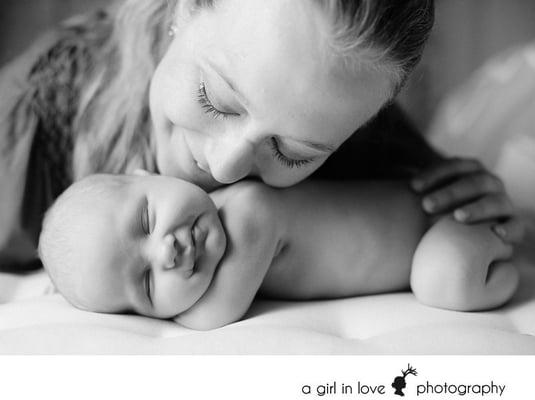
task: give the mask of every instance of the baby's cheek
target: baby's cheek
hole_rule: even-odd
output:
[[[172,278],[163,280],[160,280],[157,290],[156,298],[153,300],[154,308],[160,318],[171,318],[187,310],[192,307],[205,291],[208,285],[201,284],[200,279],[194,275],[190,278],[185,280],[181,278],[177,279]]]

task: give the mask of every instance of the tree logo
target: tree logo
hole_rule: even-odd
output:
[[[406,379],[407,375],[412,375],[416,376],[417,372],[415,368],[411,367],[409,363],[408,366],[406,370],[401,369],[402,375],[403,376],[396,376],[394,380],[391,385],[395,390],[395,394],[399,396],[404,396],[404,394],[402,390],[406,387],[406,382],[405,377]]]

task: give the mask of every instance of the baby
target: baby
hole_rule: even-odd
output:
[[[42,261],[58,291],[74,306],[91,311],[111,313],[134,313],[157,318],[172,319],[192,329],[215,329],[242,318],[257,294],[278,299],[312,299],[335,298],[408,289],[409,284],[418,299],[429,305],[457,310],[478,310],[500,306],[512,296],[518,284],[518,272],[509,260],[512,249],[492,232],[489,224],[465,225],[445,216],[432,225],[420,210],[417,198],[400,182],[365,182],[355,185],[311,181],[286,189],[277,189],[253,182],[241,182],[208,194],[195,185],[179,179],[161,176],[115,175],[94,175],[75,183],[58,198],[44,220],[39,249]],[[357,208],[359,213],[343,211]]]

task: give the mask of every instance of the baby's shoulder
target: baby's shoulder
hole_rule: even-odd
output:
[[[253,243],[271,236],[270,233],[275,234],[276,213],[279,208],[278,203],[277,190],[269,187],[262,183],[250,181],[244,181],[232,185],[223,189],[218,193],[213,193],[212,196],[219,210],[219,213],[228,235],[243,244]]]

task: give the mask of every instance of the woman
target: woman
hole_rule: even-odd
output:
[[[71,181],[95,172],[121,173],[140,168],[186,179],[208,190],[251,176],[273,186],[290,186],[313,174],[324,179],[349,179],[391,177],[415,178],[415,190],[426,194],[422,203],[427,212],[437,213],[455,210],[456,218],[468,222],[500,218],[496,231],[512,242],[522,233],[500,181],[485,171],[479,163],[465,160],[443,161],[422,141],[395,106],[386,107],[419,59],[433,22],[433,1],[343,0],[247,0],[181,0],[123,0],[110,10],[70,20],[60,31],[48,36],[1,72],[0,83],[3,96],[0,112],[0,188],[0,266],[32,265],[43,212]]]

